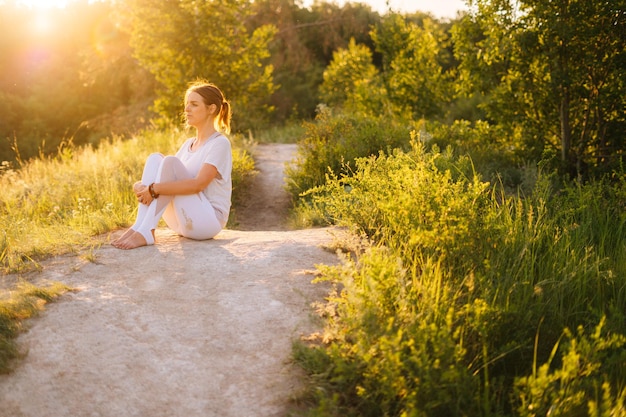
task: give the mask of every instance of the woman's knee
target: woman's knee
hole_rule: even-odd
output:
[[[162,162],[162,168],[161,175],[163,181],[171,181],[179,179],[184,179],[191,178],[191,176],[186,168],[178,157],[169,155],[170,156],[165,156]]]
[[[210,239],[217,235],[222,229],[217,221],[214,222],[207,219],[195,219],[195,221],[189,218],[185,218],[183,219],[179,219],[179,233],[184,237],[196,240],[205,240]]]
[[[148,156],[147,161],[148,162],[159,162],[159,163],[164,159],[164,155],[161,153],[152,153]]]
[[[222,228],[210,204],[207,200],[203,200],[202,196],[196,194],[192,195],[176,196],[173,203],[173,210],[169,214],[175,216],[175,220],[164,217],[167,223],[171,223],[176,225],[177,231],[182,236],[196,240],[204,240],[212,238],[220,232]]]
[[[141,182],[145,185],[147,185],[155,181],[163,159],[163,155],[158,153],[153,153],[148,156],[145,163],[143,171],[142,178]]]
[[[163,157],[163,162],[162,162],[164,167],[169,167],[169,168],[173,167],[184,166],[180,160],[180,159],[175,156],[171,155],[166,155],[168,156]]]

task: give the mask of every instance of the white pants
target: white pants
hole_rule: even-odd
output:
[[[139,204],[136,222],[130,228],[142,234],[148,245],[155,244],[152,232],[157,226],[162,216],[168,226],[179,235],[192,239],[201,240],[212,238],[221,231],[222,227],[216,216],[214,209],[204,194],[201,192],[196,194],[186,195],[162,195],[152,201],[149,205]],[[181,161],[174,156],[165,156],[155,152],[149,156],[144,167],[141,182],[147,186],[153,183],[167,182],[191,178],[191,175]]]

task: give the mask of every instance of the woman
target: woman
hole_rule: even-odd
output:
[[[121,249],[130,249],[154,244],[155,240],[154,232],[161,217],[172,230],[185,237],[198,240],[210,239],[217,235],[227,223],[231,202],[232,185],[231,180],[232,158],[230,141],[221,132],[228,134],[230,130],[231,108],[220,89],[211,83],[197,82],[190,86],[185,95],[185,113],[187,124],[196,129],[196,136],[188,139],[173,157],[156,153],[149,156],[145,165],[141,181],[134,184],[134,192],[139,203],[136,222],[121,237],[113,241],[112,245]]]

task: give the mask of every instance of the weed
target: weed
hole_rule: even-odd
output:
[[[313,186],[302,193],[302,203],[332,223],[345,226],[357,236],[366,237],[369,243],[338,266],[321,268],[321,279],[334,283],[334,291],[319,310],[326,322],[322,344],[299,349],[297,356],[312,376],[315,404],[309,415],[402,416],[610,415],[623,412],[626,378],[624,353],[626,289],[626,216],[623,205],[626,186],[623,174],[602,182],[563,184],[539,170],[524,194],[512,194],[500,183],[492,184],[481,179],[471,159],[423,142],[414,133],[408,148],[363,155],[338,168],[330,168],[321,179],[321,165],[340,156],[321,156],[316,179],[299,182]],[[321,120],[315,131],[338,133],[336,121]],[[300,166],[316,165],[318,154],[313,152]]]

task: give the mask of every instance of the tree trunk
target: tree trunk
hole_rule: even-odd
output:
[[[570,104],[569,89],[568,87],[563,87],[560,107],[561,141],[561,159],[564,167],[569,173],[572,167],[571,164],[571,129],[569,117]]]

